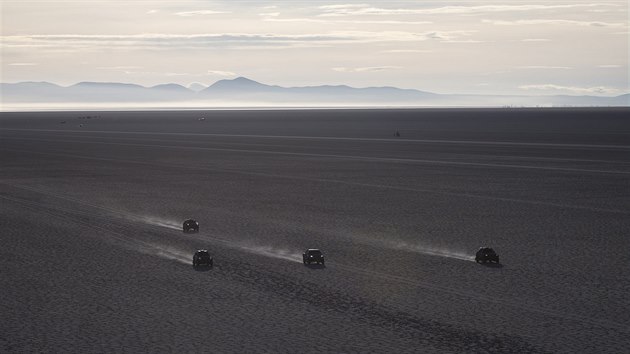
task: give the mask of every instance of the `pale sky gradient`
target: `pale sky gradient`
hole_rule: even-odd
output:
[[[208,85],[220,79],[244,76],[264,83],[285,86],[344,84],[357,87],[374,86],[393,86],[443,93],[514,94],[569,94],[616,95],[630,92],[628,65],[629,17],[628,1],[343,1],[125,1],[107,0],[57,1],[1,0],[1,82],[44,81],[67,85],[83,81],[129,82],[149,86],[164,83],[190,84],[196,81]]]

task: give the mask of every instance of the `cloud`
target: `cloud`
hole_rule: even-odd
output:
[[[481,22],[496,25],[508,26],[527,25],[566,25],[581,26],[604,27],[627,27],[627,24],[621,23],[611,23],[595,21],[581,21],[558,19],[542,19],[520,20],[513,21],[499,20],[489,20],[485,19]]]
[[[540,38],[529,38],[527,39],[523,39],[520,41],[525,42],[550,42],[551,40],[552,39]]]
[[[223,76],[235,76],[236,74],[232,72],[228,71],[210,70],[208,70],[207,73],[208,75]]]
[[[159,10],[155,9],[151,9],[153,10],[149,10],[145,13],[150,14],[154,14],[159,12]]]
[[[39,65],[39,63],[25,62],[18,62],[14,63],[10,63],[7,65],[12,66],[34,66]]]
[[[188,73],[170,72],[166,72],[144,71],[138,71],[124,70],[123,73],[127,75],[140,75],[161,76],[171,77],[178,76],[187,76],[191,75]]]
[[[197,16],[210,15],[221,14],[225,14],[230,12],[217,11],[209,10],[200,10],[198,11],[190,11],[178,12],[174,13],[175,15],[180,16],[186,17]]]
[[[385,53],[427,53],[434,52],[433,50],[429,50],[411,49],[394,49],[392,50],[385,50],[380,52]]]
[[[143,67],[137,66],[99,66],[101,67],[96,67],[97,69],[108,70],[125,70],[136,69],[140,69]]]
[[[518,86],[519,89],[526,90],[554,91],[560,91],[569,92],[575,94],[619,94],[623,92],[619,89],[601,86],[593,87],[586,87],[566,86],[551,84],[537,84],[535,85],[524,85]]]
[[[454,43],[467,44],[484,43],[487,41],[475,40],[446,40],[442,42],[449,43]]]
[[[518,66],[515,68],[520,69],[560,69],[565,70],[572,69],[571,67],[563,66],[549,66],[537,65],[533,65],[531,66]]]
[[[563,9],[606,6],[612,6],[608,4],[577,4],[555,5],[490,5],[468,6],[448,6],[429,8],[383,8],[375,7],[365,4],[341,4],[337,5],[331,5],[321,6],[318,8],[324,12],[318,16],[340,16],[363,15],[400,15],[423,14],[474,14],[485,13],[508,12],[538,11],[545,10]]]
[[[193,34],[138,34],[126,35],[72,34],[38,35],[4,36],[0,37],[1,46],[7,48],[17,48],[24,47],[44,49],[105,49],[109,50],[114,49],[155,50],[220,48],[240,49],[245,48],[254,49],[266,46],[286,48],[330,45],[334,43],[341,44],[391,42],[413,42],[433,40],[448,42],[458,41],[462,37],[471,36],[475,31],[456,30],[458,31],[431,31],[418,33],[402,31],[336,31],[324,34],[274,34],[270,33],[260,34],[235,33]]]
[[[300,22],[321,23],[336,24],[334,23],[343,24],[391,24],[410,25],[431,24],[434,22],[430,21],[408,21],[386,20],[334,20],[324,19],[302,18],[274,18],[270,17],[262,20],[269,22]]]
[[[603,68],[621,68],[622,66],[623,65],[610,64],[607,64],[603,65],[599,65],[596,67]]]
[[[352,73],[363,72],[377,72],[386,70],[399,69],[403,67],[397,66],[377,66],[375,67],[360,67],[356,68],[338,67],[332,68],[332,70],[340,72],[348,72]]]
[[[231,33],[220,33],[216,34],[144,34],[122,35],[85,35],[79,34],[6,36],[0,37],[0,45],[4,48],[32,48],[52,50],[61,48],[65,50],[112,49],[153,50],[223,48],[246,47],[254,47],[271,44],[284,47],[301,46],[310,43],[319,44],[333,42],[351,42],[361,39],[356,36],[341,34],[290,35],[278,34],[253,34]]]

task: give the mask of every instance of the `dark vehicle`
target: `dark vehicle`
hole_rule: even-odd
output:
[[[307,249],[303,254],[303,263],[306,264],[316,263],[319,264],[325,264],[324,256],[322,252],[318,249]]]
[[[478,263],[485,263],[490,262],[499,263],[499,256],[492,248],[486,247],[482,247],[477,251],[476,255],[475,260]]]
[[[205,266],[212,267],[213,265],[213,259],[210,255],[207,250],[197,250],[193,256],[193,267]]]
[[[192,219],[188,219],[183,222],[183,232],[188,233],[194,233],[199,232],[199,224],[196,220]]]

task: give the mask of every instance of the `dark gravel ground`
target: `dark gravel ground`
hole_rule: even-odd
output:
[[[165,351],[260,352],[627,352],[630,347],[630,236],[630,109],[487,109],[86,112],[0,113],[0,352],[161,352]],[[474,251],[485,244],[494,247],[501,256],[502,265],[486,266],[474,263]],[[214,256],[214,269],[194,271],[189,263],[196,248],[208,248]],[[321,248],[327,257],[326,266],[303,266],[300,254],[305,248]],[[182,234],[179,224],[190,216],[202,224],[199,234]]]

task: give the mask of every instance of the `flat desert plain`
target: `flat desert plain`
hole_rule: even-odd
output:
[[[0,113],[0,352],[381,352],[479,353],[484,352],[626,353],[630,345],[630,109],[586,108],[582,109],[472,109],[163,111]],[[500,254],[500,265],[477,264],[473,257],[480,246],[491,246]],[[212,269],[192,269],[192,256],[196,249],[208,249],[215,261]],[[302,265],[302,251],[317,247],[325,253],[326,266]],[[200,221],[200,233],[183,234],[180,223],[189,217]]]

